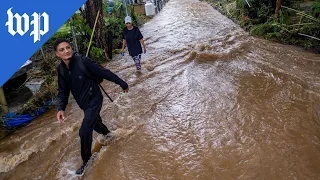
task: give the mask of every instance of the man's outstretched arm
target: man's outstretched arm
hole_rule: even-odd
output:
[[[125,81],[120,78],[114,73],[98,64],[93,62],[92,60],[87,57],[85,57],[84,60],[84,64],[88,69],[94,76],[102,78],[108,80],[117,84],[124,90],[126,90],[128,89],[128,85]]]

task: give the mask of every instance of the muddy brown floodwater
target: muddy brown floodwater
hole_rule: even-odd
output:
[[[102,83],[116,102],[111,103],[105,98],[101,114],[103,120],[116,134],[116,141],[108,146],[103,147],[95,153],[94,160],[82,179],[140,180],[145,179],[174,180],[215,179],[228,180],[241,179],[245,180],[268,179],[320,179],[320,79],[319,75],[320,65],[320,55],[309,53],[292,46],[283,45],[251,37],[237,25],[204,2],[193,0],[172,0],[167,3],[162,12],[141,28],[148,47],[149,57],[143,60],[143,67],[151,64],[156,68],[149,72],[145,67],[140,74],[135,72],[133,61],[127,56],[123,57],[119,56],[107,66],[128,82],[131,88],[129,94],[120,94],[120,87],[108,82]],[[68,117],[64,124],[57,123],[54,109],[46,113],[27,126],[0,142],[0,179],[78,179],[69,173],[81,164],[78,130],[84,114],[73,101],[67,108]]]

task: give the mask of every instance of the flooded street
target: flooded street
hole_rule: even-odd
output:
[[[117,85],[106,81],[102,83],[114,99],[114,104],[105,97],[101,115],[104,122],[116,135],[116,142],[101,148],[94,146],[95,154],[90,166],[82,178],[76,177],[69,172],[77,169],[81,163],[78,130],[84,115],[75,102],[68,103],[66,123],[59,124],[55,118],[56,109],[52,109],[21,130],[0,141],[0,179],[28,180],[33,179],[77,179],[148,180],[152,179],[167,180],[228,180],[285,179],[300,180],[320,179],[320,55],[309,53],[292,46],[283,45],[252,37],[226,17],[222,15],[206,3],[195,0],[172,0],[167,3],[162,12],[141,28],[146,41],[149,57],[143,60],[142,73],[136,73],[132,58],[118,56],[107,67],[129,83],[130,89],[128,94],[120,94],[121,90]],[[145,67],[151,64],[155,69],[149,72]]]

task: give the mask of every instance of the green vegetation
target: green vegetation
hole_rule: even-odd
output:
[[[283,0],[281,9],[278,16],[275,15],[276,5],[276,0],[268,1],[270,0],[206,0],[226,15],[238,22],[241,27],[248,31],[252,35],[261,37],[286,44],[296,45],[313,52],[320,53],[320,41],[314,38],[320,38],[320,1],[308,1],[306,2],[302,0],[298,1]]]

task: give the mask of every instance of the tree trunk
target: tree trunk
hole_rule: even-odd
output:
[[[5,114],[9,112],[9,110],[5,95],[2,87],[0,87],[0,102],[3,112],[4,114],[5,112]],[[0,113],[1,115],[1,110]]]
[[[74,29],[73,18],[72,17],[69,19],[70,23],[70,28],[71,34],[72,32],[74,46],[76,51],[79,52],[79,48],[78,47],[76,34]]]
[[[281,8],[282,2],[282,0],[276,0],[276,8],[275,15],[278,17],[279,16],[279,12]]]
[[[104,21],[104,19],[103,4],[101,0],[88,0],[86,3],[85,17],[91,29],[93,29],[95,22],[96,17],[99,10],[100,10],[100,14],[97,22],[95,31],[94,36],[96,46],[100,47],[104,50],[104,54],[106,55],[108,51],[107,41],[106,28]],[[109,59],[107,55],[106,57],[107,61]]]

